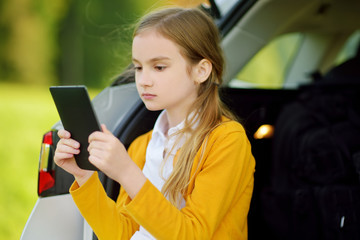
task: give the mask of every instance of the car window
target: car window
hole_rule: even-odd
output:
[[[338,55],[335,61],[335,65],[341,64],[342,63],[348,59],[354,57],[358,49],[359,46],[360,48],[360,30],[357,30],[351,35],[342,49]]]
[[[239,0],[215,0],[215,4],[216,4],[219,10],[221,15],[223,16],[228,13],[237,2],[239,2]]]
[[[240,71],[235,78],[230,81],[229,86],[236,88],[244,88],[248,87],[257,88],[270,88],[274,89],[283,87],[285,77],[287,68],[292,63],[292,59],[298,48],[301,42],[301,33],[292,33],[281,36],[275,39],[258,52]]]

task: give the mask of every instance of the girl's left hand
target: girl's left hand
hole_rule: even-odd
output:
[[[89,137],[89,145],[88,149],[89,153],[89,161],[109,177],[116,181],[119,181],[119,176],[121,172],[125,171],[130,162],[128,161],[132,161],[125,148],[123,144],[108,130],[104,124],[101,124],[102,132],[96,132],[92,133]]]
[[[104,124],[101,124],[102,132],[98,131],[93,133],[89,136],[89,145],[88,149],[89,153],[89,161],[109,177],[121,184],[127,192],[130,197],[133,198],[145,183],[146,179],[141,170],[132,160],[128,154],[124,146],[117,137],[116,137],[108,130]]]

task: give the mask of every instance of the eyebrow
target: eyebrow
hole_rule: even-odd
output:
[[[165,56],[159,56],[157,57],[156,57],[146,61],[147,62],[151,62],[149,63],[156,62],[166,60],[170,60],[170,58]],[[140,61],[134,58],[132,58],[133,63],[134,62],[136,62],[140,63]]]

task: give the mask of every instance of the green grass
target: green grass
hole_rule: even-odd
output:
[[[0,192],[0,239],[19,239],[26,222],[37,199],[37,177],[38,161],[41,144],[42,136],[46,131],[50,130],[52,126],[59,118],[54,104],[47,86],[32,86],[0,83]],[[93,91],[91,95],[96,95]]]

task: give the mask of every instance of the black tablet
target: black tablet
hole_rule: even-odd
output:
[[[90,170],[99,170],[88,161],[89,154],[87,150],[88,146],[88,136],[95,131],[100,131],[101,129],[88,94],[87,88],[81,85],[79,86],[53,86],[49,88],[54,101],[62,123],[64,128],[71,133],[71,138],[72,138],[80,143],[80,153],[74,156],[79,168]]]

